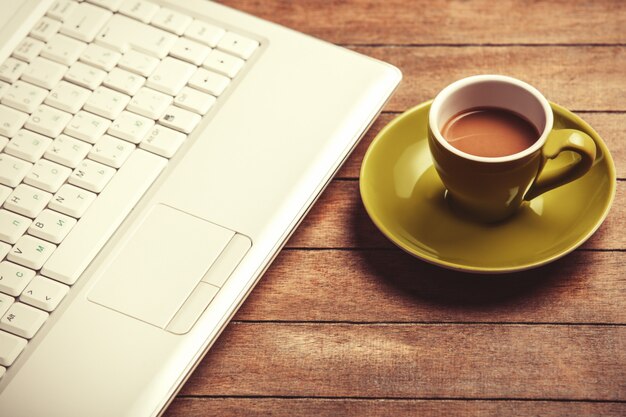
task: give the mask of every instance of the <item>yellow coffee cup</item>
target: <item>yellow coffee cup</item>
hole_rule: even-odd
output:
[[[522,204],[550,190],[575,180],[583,175],[591,168],[596,156],[596,148],[593,139],[585,133],[575,129],[553,129],[553,115],[549,102],[539,91],[527,83],[511,77],[499,75],[476,75],[459,80],[446,87],[435,97],[429,112],[429,145],[435,167],[447,191],[447,196],[455,210],[484,222],[494,222],[502,220],[514,214]],[[539,133],[539,138],[528,147],[511,155],[493,157],[479,156],[465,152],[455,147],[444,138],[442,131],[446,122],[456,115],[473,108],[495,108],[507,110],[521,116],[533,125]],[[569,159],[573,162],[551,169],[549,161],[568,151],[578,156]]]

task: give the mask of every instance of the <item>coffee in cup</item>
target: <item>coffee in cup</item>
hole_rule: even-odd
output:
[[[468,154],[485,157],[498,157],[512,155],[522,151],[533,145],[539,138],[540,134],[534,125],[522,116],[511,111],[500,108],[479,107],[465,110],[450,118],[444,125],[441,131],[444,138],[454,147]]]

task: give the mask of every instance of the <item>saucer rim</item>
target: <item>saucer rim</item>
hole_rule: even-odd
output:
[[[574,241],[569,247],[541,260],[520,265],[507,267],[487,267],[475,266],[439,259],[426,254],[417,247],[397,238],[377,215],[373,208],[368,205],[364,189],[364,180],[367,162],[380,142],[384,141],[388,131],[394,126],[415,113],[432,104],[432,99],[412,107],[396,117],[383,128],[375,137],[364,155],[359,172],[359,193],[366,212],[377,228],[395,245],[407,253],[428,263],[456,271],[478,274],[501,274],[519,272],[537,268],[555,261],[569,254],[579,247],[591,237],[605,221],[612,206],[616,195],[616,171],[613,158],[606,144],[600,135],[582,118],[564,107],[549,100],[552,110],[564,116],[585,127],[586,132],[591,132],[594,140],[601,148],[607,161],[608,169],[607,173],[610,178],[610,196],[602,214],[585,235]]]

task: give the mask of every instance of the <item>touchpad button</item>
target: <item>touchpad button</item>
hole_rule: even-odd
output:
[[[164,329],[235,234],[234,232],[205,220],[165,205],[155,205],[144,220],[103,269],[94,287],[89,294],[89,300]]]

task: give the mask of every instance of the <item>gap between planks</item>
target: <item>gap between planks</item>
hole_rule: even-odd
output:
[[[612,400],[578,399],[544,398],[529,399],[527,398],[503,397],[498,398],[492,397],[487,397],[483,398],[477,397],[397,397],[339,396],[300,396],[296,395],[292,396],[286,395],[206,395],[182,394],[175,397],[179,399],[280,399],[289,400],[298,399],[335,400],[339,401],[343,400],[356,401],[372,400],[389,401],[471,401],[476,402],[481,401],[524,402],[537,402],[542,401],[546,402],[591,403],[625,404],[626,400]]]
[[[400,249],[394,246],[384,247],[308,247],[304,246],[300,247],[296,246],[285,246],[280,250],[289,251],[342,251],[346,252],[357,251],[400,251]],[[626,252],[626,249],[622,248],[590,248],[580,247],[574,250],[576,251],[587,252]],[[359,179],[346,178],[342,179],[338,179],[336,180],[349,182],[356,181]],[[626,179],[618,179],[618,181],[626,181]]]
[[[419,48],[442,47],[458,48],[467,47],[626,47],[626,43],[337,43],[336,45],[347,48],[358,47],[372,47],[376,48],[380,47],[389,48]]]
[[[582,326],[605,327],[625,327],[626,323],[592,322],[524,322],[484,321],[379,321],[373,321],[325,320],[274,320],[270,319],[266,320],[259,319],[255,320],[240,319],[238,320],[231,320],[230,323],[239,324],[274,324],[278,325],[307,326],[312,324],[316,325],[339,326],[348,325],[373,327],[398,326],[451,326],[455,325],[474,326],[491,326],[495,325],[508,326]]]

